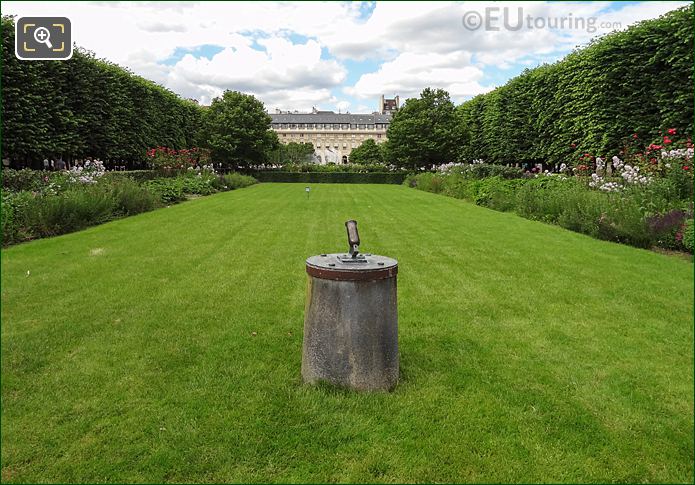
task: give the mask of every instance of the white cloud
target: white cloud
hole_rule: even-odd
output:
[[[233,89],[257,95],[272,109],[276,107],[283,109],[308,109],[321,103],[334,101],[330,93],[332,88],[341,84],[346,75],[345,69],[335,61],[321,59],[321,49],[316,41],[311,40],[303,44],[293,44],[286,39],[274,37],[258,41],[265,47],[264,51],[253,49],[247,39],[223,50],[209,59],[186,55],[170,69],[165,84],[177,92],[189,97],[194,97],[206,102],[212,97],[220,95],[225,89]]]
[[[176,32],[180,33],[185,32],[188,30],[184,24],[169,23],[159,22],[141,22],[137,24],[139,28],[145,31],[150,32]]]
[[[255,2],[8,2],[2,3],[4,13],[41,16],[67,16],[72,20],[73,37],[77,44],[166,86],[184,96],[195,97],[204,102],[225,89],[236,89],[256,94],[271,108],[309,109],[313,106],[337,108],[339,102],[351,102],[355,110],[360,111],[358,99],[373,100],[381,94],[411,96],[427,86],[447,88],[455,99],[483,92],[491,87],[483,74],[487,65],[507,69],[521,65],[533,66],[545,60],[559,58],[573,48],[610,29],[590,32],[586,29],[560,30],[524,28],[520,31],[473,31],[463,28],[462,15],[471,9],[483,15],[486,8],[523,8],[524,14],[544,18],[567,16],[596,17],[598,21],[626,26],[637,21],[658,16],[688,2],[645,2],[634,4],[621,4],[614,2],[378,2],[367,20],[360,18],[361,5],[356,2],[305,2],[283,3]],[[172,66],[162,63],[180,48],[189,50],[207,44],[220,46],[223,50],[211,59],[186,56]],[[378,64],[372,72],[360,73],[353,85],[344,86],[347,75],[344,64],[348,60],[372,59]],[[354,100],[339,99],[334,95],[341,89]]]
[[[405,53],[399,55],[396,59],[382,64],[378,71],[362,75],[355,85],[344,89],[346,93],[361,99],[374,98],[382,94],[392,95],[397,94],[405,98],[416,96],[426,87],[436,87],[446,89],[454,99],[461,100],[466,97],[489,91],[491,88],[479,84],[483,77],[483,72],[480,68],[470,65],[470,55],[465,53],[448,55],[436,54],[421,54]]]

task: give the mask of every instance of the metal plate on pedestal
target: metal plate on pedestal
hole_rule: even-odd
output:
[[[349,254],[339,253],[318,255],[310,257],[306,260],[306,270],[309,275],[322,279],[349,281],[368,281],[394,277],[398,271],[398,260],[383,256],[368,254],[360,254],[354,259]]]

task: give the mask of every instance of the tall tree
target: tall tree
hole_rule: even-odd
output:
[[[427,167],[454,161],[456,157],[456,149],[460,136],[454,105],[447,91],[427,88],[421,92],[421,97],[408,99],[404,105],[395,115],[390,125],[387,133],[388,139],[386,151],[387,160],[395,165],[411,168],[426,166]]]
[[[382,148],[372,139],[368,139],[352,150],[350,154],[350,162],[358,164],[383,164],[384,162]]]
[[[261,164],[269,160],[271,153],[278,145],[277,135],[271,129],[271,118],[266,112],[263,103],[253,96],[234,91],[226,90],[222,96],[214,99],[211,105],[205,112],[201,137],[202,144],[212,150],[213,159],[231,167]]]

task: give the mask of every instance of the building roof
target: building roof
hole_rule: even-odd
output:
[[[391,115],[375,114],[345,114],[330,112],[319,112],[317,113],[292,113],[270,114],[273,123],[279,123],[296,124],[301,123],[346,124],[365,124],[390,123],[391,119]]]

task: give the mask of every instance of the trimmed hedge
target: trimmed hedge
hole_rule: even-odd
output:
[[[337,183],[356,184],[360,183],[365,184],[402,184],[408,174],[402,173],[373,173],[335,172],[290,172],[268,171],[266,172],[256,172],[251,174],[260,182],[301,183]]]
[[[640,22],[626,30],[612,33],[593,41],[589,46],[575,51],[556,63],[528,70],[499,88],[465,102],[456,109],[463,135],[459,156],[460,160],[482,159],[491,163],[521,162],[554,164],[578,160],[582,154],[618,154],[633,134],[647,142],[659,139],[668,128],[677,128],[680,133],[693,133],[693,5],[673,11],[657,19]]]
[[[196,103],[184,99],[167,89],[110,62],[96,58],[92,53],[80,48],[75,48],[72,59],[64,61],[20,61],[15,56],[14,19],[3,15],[2,22],[2,156],[10,158],[13,164],[24,163],[40,169],[42,159],[62,154],[65,158],[93,156],[102,160],[144,161],[147,149],[158,145],[176,149],[194,146],[203,111]]]

